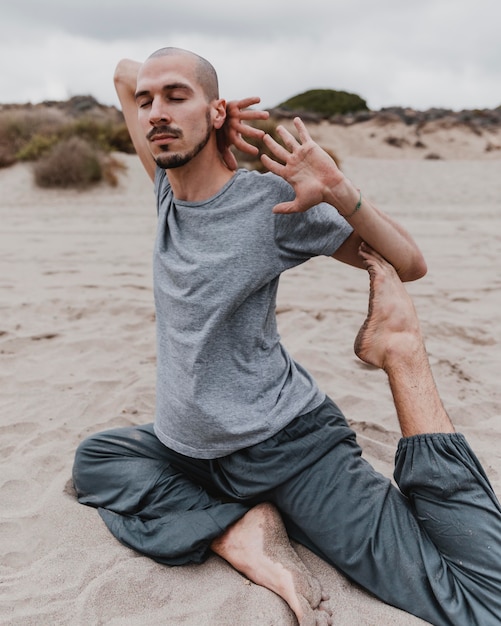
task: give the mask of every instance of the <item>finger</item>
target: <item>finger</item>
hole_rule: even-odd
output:
[[[239,168],[238,167],[238,163],[233,153],[230,149],[229,147],[226,147],[224,151],[222,153],[223,159],[227,166],[230,170],[234,171]]]
[[[243,139],[241,135],[238,134],[233,137],[233,145],[239,150],[246,153],[254,156],[259,153],[259,148],[249,143]]]
[[[276,130],[279,135],[287,148],[292,152],[298,145],[296,138],[283,126],[279,125]]]
[[[294,209],[294,203],[290,202],[286,202],[288,203],[281,203],[274,206],[272,212],[276,214],[287,214],[296,212]]]
[[[239,123],[235,126],[235,130],[242,135],[244,135],[247,137],[255,139],[260,140],[264,137],[265,133],[263,130],[259,129],[243,123]]]
[[[260,103],[260,97],[254,96],[250,96],[252,97],[248,97],[238,100],[229,102],[228,105],[235,105],[240,109],[244,109],[256,104]]]
[[[298,133],[301,144],[303,144],[308,141],[311,140],[311,137],[306,128],[306,127],[301,119],[302,118],[296,117],[293,121]]]
[[[247,120],[255,120],[253,121],[262,120],[268,120],[270,115],[268,111],[264,110],[249,109],[240,112],[240,118]]]
[[[301,206],[295,199],[294,201],[282,203],[275,205],[272,211],[273,213],[282,214],[287,214],[298,213],[306,211],[308,207],[302,208]]]
[[[228,102],[226,106],[228,112],[233,112],[233,115],[237,118],[249,120],[265,120],[269,118],[269,112],[264,110],[248,109],[253,105],[260,103],[260,97],[249,97],[241,100]]]
[[[271,172],[279,176],[282,176],[282,172],[284,168],[284,166],[265,154],[262,154],[260,158],[264,166]]]
[[[269,149],[276,158],[283,162],[287,162],[287,161],[290,156],[290,152],[273,139],[269,134],[264,134],[263,141],[268,149]]]

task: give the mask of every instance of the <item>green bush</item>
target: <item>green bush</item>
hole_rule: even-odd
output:
[[[289,99],[279,105],[279,108],[283,108],[299,112],[309,112],[316,113],[324,117],[328,117],[340,114],[344,114],[368,110],[366,101],[359,96],[348,92],[329,89],[316,89],[304,92]]]
[[[18,161],[36,161],[53,147],[57,143],[58,139],[57,135],[44,135],[36,134],[15,154]]]

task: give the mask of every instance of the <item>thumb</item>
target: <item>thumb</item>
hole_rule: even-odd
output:
[[[224,161],[226,165],[230,170],[234,171],[238,169],[238,164],[237,160],[235,156],[229,147],[226,147],[222,152],[222,156]]]
[[[274,206],[273,213],[282,214],[287,214],[300,212],[301,210],[296,201],[295,200],[288,202],[280,203]]]

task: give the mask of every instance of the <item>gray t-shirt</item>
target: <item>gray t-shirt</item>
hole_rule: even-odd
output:
[[[275,434],[296,417],[317,407],[325,398],[308,372],[293,360],[281,344],[275,317],[276,295],[280,273],[316,255],[332,255],[353,230],[333,207],[323,203],[302,214],[281,215],[271,213],[275,204],[293,199],[295,193],[287,183],[275,175],[239,170],[215,196],[199,203],[175,200],[164,169],[157,168],[155,184],[158,206],[158,231],[154,252],[154,288],[157,322],[157,388],[155,432],[165,445],[187,456],[207,459],[220,457],[262,441]]]

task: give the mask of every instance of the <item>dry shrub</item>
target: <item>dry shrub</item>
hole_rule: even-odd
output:
[[[40,187],[78,188],[82,189],[102,180],[103,176],[102,163],[100,153],[87,141],[78,137],[72,137],[59,143],[45,156],[40,159],[34,166],[35,181]]]
[[[0,167],[7,167],[15,163],[17,159],[16,153],[26,140],[26,130],[24,125],[21,121],[20,116],[8,112],[0,115]]]
[[[115,187],[118,185],[119,180],[118,175],[120,172],[124,172],[127,168],[125,164],[114,156],[112,155],[104,155],[101,159],[101,163],[103,178],[110,186]]]
[[[110,130],[109,141],[110,146],[113,151],[122,152],[129,154],[134,154],[135,150],[127,127],[125,123],[114,124]]]
[[[393,147],[400,148],[402,148],[409,143],[406,138],[401,137],[397,137],[392,135],[388,135],[390,136],[385,137],[384,142]]]
[[[13,152],[17,152],[25,146],[35,135],[44,136],[50,136],[54,134],[67,122],[67,118],[59,111],[50,109],[45,110],[43,109],[34,108],[30,109],[8,110],[0,112],[0,144],[4,145],[7,144],[11,145]]]
[[[0,144],[0,168],[8,167],[12,165],[16,162],[16,156],[15,152],[9,144]]]
[[[113,186],[118,183],[117,172],[124,166],[109,154],[113,152],[135,153],[127,128],[122,119],[89,112],[75,117],[69,107],[64,108],[40,105],[27,105],[22,108],[10,108],[0,111],[0,167],[7,167],[19,161],[44,161],[35,167],[38,184],[44,186],[69,186],[84,187],[98,179],[103,178]],[[82,148],[83,144],[75,144],[75,156],[71,156],[67,163],[61,157],[62,167],[60,172],[49,164],[57,160],[60,152],[67,154],[68,147],[58,148],[59,144],[63,145],[73,137],[83,140],[87,148]],[[74,166],[77,153],[88,164]],[[89,146],[98,154],[90,155]],[[83,150],[89,154],[84,158]],[[51,148],[56,151],[49,155]],[[95,165],[99,160],[100,166]]]
[[[117,151],[129,153],[133,153],[134,149],[125,123],[117,123],[108,119],[100,119],[90,116],[84,116],[66,125],[60,135],[65,138],[76,136],[83,138],[105,152]]]
[[[66,117],[59,111],[50,109],[46,110],[34,109],[5,110],[0,112],[0,167],[7,167],[20,160],[35,160],[54,143],[54,138],[59,130],[67,121]]]

